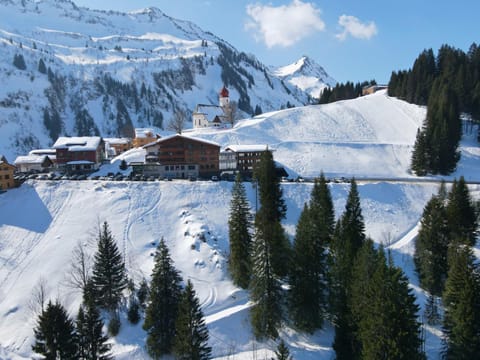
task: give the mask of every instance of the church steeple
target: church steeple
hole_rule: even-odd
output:
[[[219,105],[224,108],[225,108],[229,106],[229,92],[225,85],[224,85],[221,90],[219,94]]]

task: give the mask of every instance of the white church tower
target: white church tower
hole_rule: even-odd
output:
[[[230,104],[229,101],[229,92],[225,86],[224,85],[219,94],[219,106],[225,109],[228,109]]]

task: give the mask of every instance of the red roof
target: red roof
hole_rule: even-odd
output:
[[[224,85],[220,92],[220,97],[229,97],[229,92],[225,86]]]

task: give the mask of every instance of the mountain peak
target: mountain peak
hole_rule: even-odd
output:
[[[274,74],[293,85],[294,85],[310,94],[311,97],[318,98],[321,92],[326,87],[331,87],[336,84],[336,80],[329,76],[325,69],[308,56],[304,55],[298,60],[292,64],[277,68],[273,70]]]

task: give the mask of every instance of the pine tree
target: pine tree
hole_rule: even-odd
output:
[[[250,209],[246,195],[245,188],[242,184],[240,174],[237,175],[232,191],[232,198],[230,206],[230,215],[228,223],[229,227],[230,250],[229,263],[229,271],[235,284],[243,288],[247,288],[249,284],[251,267],[250,257],[251,243],[252,242],[250,232],[251,227],[250,218]]]
[[[356,327],[355,332],[358,341],[362,359],[424,359],[424,355],[421,350],[420,325],[417,320],[418,307],[415,303],[415,298],[408,286],[408,280],[401,270],[393,265],[391,258],[387,260],[382,247],[376,254],[371,243],[365,251],[360,252],[356,264],[352,289],[351,303]],[[372,256],[375,258],[372,265]]]
[[[286,276],[288,271],[290,252],[290,245],[281,225],[281,220],[285,217],[286,211],[286,206],[283,198],[283,194],[278,177],[277,177],[275,165],[271,151],[267,151],[263,153],[261,158],[254,170],[254,177],[258,184],[258,188],[260,203],[260,208],[255,216],[262,219],[259,221],[255,220],[255,227],[261,226],[260,231],[265,240],[269,243],[268,250],[271,257],[270,262],[275,275],[282,277]]]
[[[175,336],[175,323],[178,312],[178,306],[181,295],[181,278],[178,272],[175,268],[169,254],[168,248],[162,238],[159,244],[155,255],[154,266],[151,278],[149,302],[145,314],[145,319],[143,328],[147,333],[147,339],[146,344],[148,353],[155,359],[171,352],[173,343]]]
[[[293,360],[293,359],[287,346],[283,340],[283,338],[279,343],[275,352],[276,358],[276,360]]]
[[[266,227],[259,223],[264,221],[262,213],[257,213],[255,224],[256,231],[254,237],[252,253],[252,277],[250,285],[251,294],[251,298],[254,303],[250,310],[251,320],[254,333],[257,338],[261,338],[268,337],[275,338],[279,335],[277,329],[280,325],[282,314],[281,298],[282,296],[280,286],[272,266],[272,255],[271,244],[262,230]],[[275,225],[281,228],[281,226],[277,221]],[[283,231],[281,229],[275,231]]]
[[[90,302],[80,307],[77,317],[76,326],[78,336],[79,354],[78,358],[88,360],[107,360],[114,359],[110,352],[111,347],[108,343],[109,337],[103,334],[103,328],[104,324],[97,309],[93,303]]]
[[[35,342],[32,348],[33,351],[44,356],[48,360],[64,359],[67,360],[71,359],[73,360],[77,359],[78,350],[77,348],[75,327],[73,322],[68,316],[63,306],[57,302],[54,305],[50,300],[45,310],[43,310],[38,319],[37,325],[34,330]]]
[[[126,288],[127,284],[126,272],[124,262],[106,221],[105,221],[99,233],[98,240],[98,248],[94,258],[94,264],[92,274],[92,280],[94,288],[96,303],[102,308],[112,311],[116,310],[121,299],[123,290]]]
[[[349,295],[352,279],[352,267],[358,251],[363,245],[365,241],[365,226],[360,204],[360,200],[355,179],[352,179],[350,191],[346,203],[344,212],[336,226],[331,249],[332,255],[331,278],[331,302],[330,306],[334,315],[335,333],[335,337],[333,347],[336,352],[337,359],[355,359],[358,355],[357,342],[354,335],[355,325],[353,321],[351,305],[348,302]]]
[[[43,74],[46,74],[47,73],[47,69],[45,63],[43,59],[40,59],[38,65],[38,71]]]
[[[427,146],[425,136],[425,132],[418,128],[415,142],[411,160],[411,170],[418,176],[425,176],[429,168],[429,163],[427,159],[428,153],[426,146]]]
[[[313,189],[311,195],[310,204],[310,208],[312,215],[313,224],[317,229],[319,241],[328,246],[331,242],[335,225],[335,217],[333,203],[330,191],[329,190],[328,185],[323,173],[321,173],[320,177],[315,180]]]
[[[421,224],[415,246],[415,252],[414,257],[415,267],[418,274],[421,286],[433,295],[440,296],[443,290],[448,268],[448,257],[447,257],[449,241],[447,219],[444,202],[440,196],[433,196],[425,207],[422,215]]]
[[[208,345],[209,336],[207,327],[205,323],[198,298],[193,288],[192,282],[188,279],[186,287],[183,292],[179,306],[178,316],[175,324],[176,330],[176,334],[173,347],[173,352],[176,358],[182,360],[203,360],[210,359],[211,355],[211,349]]]
[[[470,248],[464,246],[452,247],[451,264],[443,295],[443,300],[445,311],[443,326],[445,334],[445,359],[476,359],[480,353],[480,278],[478,266],[474,262],[474,257]]]
[[[326,311],[326,241],[321,236],[318,225],[313,218],[313,211],[305,204],[297,225],[295,241],[293,246],[292,263],[290,277],[290,287],[289,306],[290,314],[296,327],[300,329],[311,333],[317,329],[322,327]]]
[[[467,185],[463,176],[457,181],[455,178],[448,196],[448,202],[446,207],[446,211],[448,219],[448,224],[450,231],[450,237],[454,240],[462,241],[466,245],[473,246],[476,241],[477,231],[478,227],[476,210]]]
[[[22,54],[15,54],[14,57],[13,64],[17,69],[22,70],[26,70],[26,64],[24,58]]]

